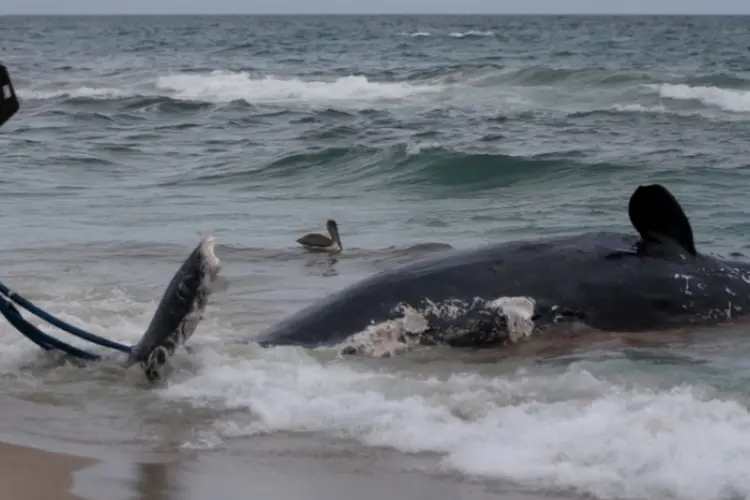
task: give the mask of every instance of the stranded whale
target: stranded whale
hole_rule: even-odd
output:
[[[423,321],[400,329],[398,340],[459,346],[493,346],[517,342],[560,322],[579,322],[602,331],[634,331],[661,330],[681,326],[719,323],[750,312],[750,263],[723,259],[697,253],[689,220],[672,194],[660,184],[640,186],[631,195],[627,212],[637,234],[597,232],[535,240],[493,244],[477,249],[453,251],[371,276],[294,314],[252,339],[264,346],[289,345],[312,347],[340,344],[377,323],[400,321],[406,326],[409,310],[417,310]]]

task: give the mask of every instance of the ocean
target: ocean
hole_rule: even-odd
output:
[[[94,472],[86,498],[245,499],[253,490],[259,497],[369,499],[390,495],[414,498],[564,498],[709,500],[750,498],[750,345],[742,327],[639,344],[610,341],[557,346],[550,352],[513,356],[425,348],[390,358],[340,357],[335,349],[261,348],[247,342],[266,327],[310,303],[378,271],[454,248],[468,248],[490,242],[603,229],[632,232],[627,215],[627,199],[638,184],[663,183],[677,196],[691,219],[699,251],[712,253],[749,252],[750,17],[443,16],[71,17],[0,17],[1,54],[22,100],[20,112],[0,132],[0,199],[2,282],[57,316],[109,338],[132,343],[141,336],[168,281],[204,233],[215,234],[228,288],[215,296],[191,343],[196,354],[179,353],[170,382],[149,390],[126,383],[114,352],[103,362],[82,366],[42,352],[3,321],[0,325],[0,439],[146,464],[176,461],[193,464],[193,476],[174,476],[176,496],[131,496],[148,466]],[[327,218],[337,219],[345,249],[337,261],[303,252],[294,241],[305,232],[324,232]],[[235,478],[211,481],[231,468]],[[106,350],[71,340],[99,353]]]

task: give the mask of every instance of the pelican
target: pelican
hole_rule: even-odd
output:
[[[296,240],[301,245],[309,251],[314,252],[322,252],[337,253],[341,251],[343,247],[339,234],[337,224],[333,219],[328,219],[326,225],[327,229],[331,237],[326,236],[318,233],[310,233]]]

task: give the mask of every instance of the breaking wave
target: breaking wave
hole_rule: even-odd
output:
[[[492,63],[474,64],[433,66],[405,71],[402,79],[385,79],[359,74],[315,78],[288,76],[284,77],[243,71],[184,72],[168,74],[128,84],[71,85],[55,88],[19,88],[19,93],[24,100],[120,101],[137,99],[146,103],[151,99],[171,99],[183,102],[207,103],[217,105],[240,102],[253,105],[333,107],[339,109],[366,109],[416,102],[427,109],[439,105],[452,107],[477,106],[481,100],[533,110],[559,101],[560,91],[568,96],[570,102],[579,103],[578,113],[605,109],[632,111],[638,106],[651,111],[673,112],[679,114],[700,113],[704,108],[737,114],[750,113],[750,80],[722,73],[666,81],[644,71],[614,71],[597,67],[575,69],[535,66],[520,69],[508,68]],[[596,101],[585,98],[581,92],[598,92]]]

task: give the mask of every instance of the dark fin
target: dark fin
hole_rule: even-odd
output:
[[[674,196],[664,187],[658,184],[654,184],[638,187],[631,196],[628,208],[629,216],[632,224],[639,234],[645,244],[654,243],[667,246],[675,245],[692,256],[697,254],[694,242],[693,233],[687,216]]]
[[[19,110],[20,106],[18,99],[8,73],[7,69],[4,65],[0,64],[0,127],[8,121]]]

